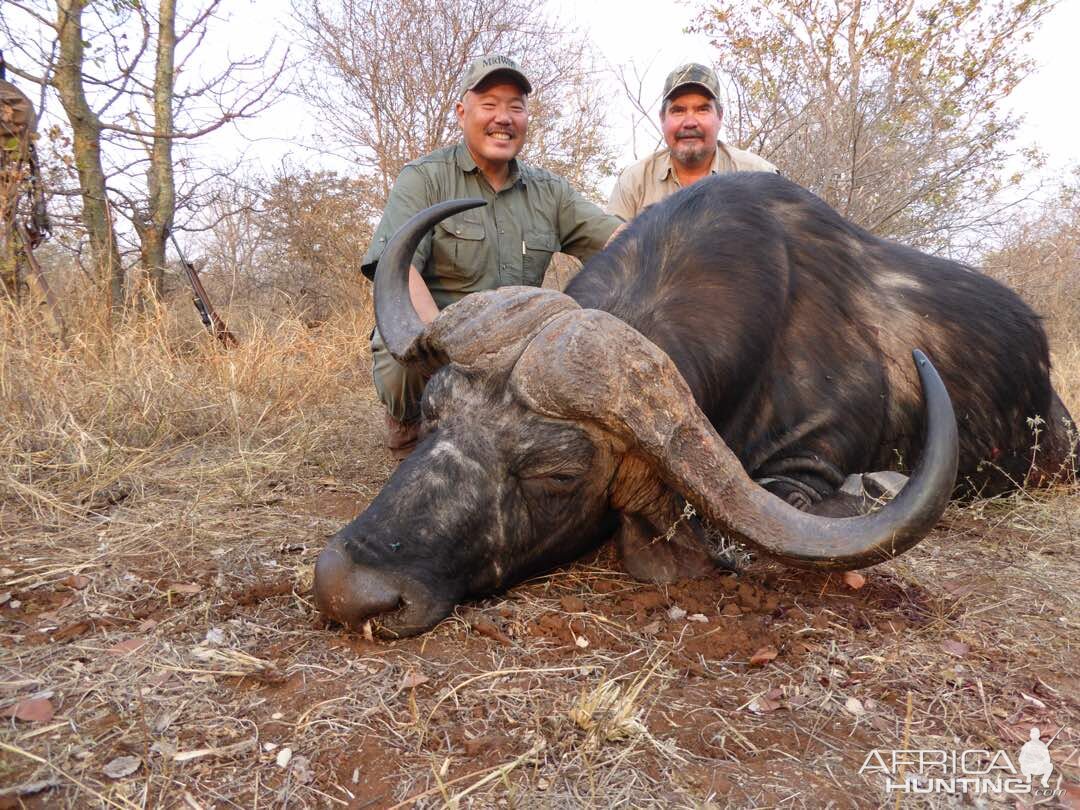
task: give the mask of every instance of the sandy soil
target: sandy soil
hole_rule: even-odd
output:
[[[892,807],[882,773],[859,773],[872,749],[1005,750],[1014,762],[1033,725],[1049,741],[1054,768],[1048,807],[1080,807],[1080,495],[1075,490],[953,507],[930,539],[900,559],[865,572],[865,585],[752,560],[743,571],[659,588],[630,580],[610,550],[481,602],[465,605],[430,634],[397,642],[374,642],[325,623],[310,603],[311,565],[327,538],[371,499],[392,469],[378,442],[377,411],[366,403],[341,439],[351,461],[332,468],[309,459],[234,467],[210,447],[161,459],[153,485],[100,487],[76,515],[58,511],[50,519],[16,504],[0,513],[0,808],[13,807],[543,807]],[[1037,799],[936,795],[904,798],[904,807],[1029,806]],[[208,472],[201,487],[190,483],[193,464]]]

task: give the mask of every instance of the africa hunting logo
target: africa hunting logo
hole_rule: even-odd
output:
[[[1031,795],[1049,797],[1063,795],[1060,774],[1052,786],[1050,780],[1054,768],[1048,748],[1057,735],[1048,742],[1042,742],[1039,728],[1035,727],[1030,730],[1030,738],[1021,748],[1015,761],[1003,750],[968,749],[959,752],[933,749],[900,749],[896,750],[874,749],[867,754],[859,774],[880,774],[886,778],[885,792],[920,794]]]

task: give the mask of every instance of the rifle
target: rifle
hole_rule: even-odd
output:
[[[33,252],[35,242],[25,225],[20,222],[15,222],[15,231],[23,246],[23,253],[32,272],[32,276],[38,287],[44,299],[46,306],[45,308],[52,322],[61,343],[66,346],[66,326],[59,305]]]
[[[174,236],[170,231],[169,236],[179,257],[182,266],[193,289],[193,302],[205,327],[227,348],[238,345],[238,340],[228,329],[224,321],[213,308],[194,266],[186,260]]]

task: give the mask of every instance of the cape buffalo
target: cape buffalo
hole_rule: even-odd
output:
[[[968,267],[877,238],[843,219],[814,195],[777,175],[744,172],[703,180],[649,209],[579,273],[564,293],[516,286],[472,295],[447,308],[426,328],[409,302],[407,270],[416,246],[430,227],[483,201],[452,201],[419,213],[398,232],[378,266],[375,291],[377,325],[393,356],[432,374],[424,395],[421,441],[366,510],[333,538],[316,565],[315,598],[323,613],[350,626],[373,617],[381,634],[405,635],[431,628],[467,597],[491,593],[578,556],[614,534],[625,568],[638,578],[665,582],[712,565],[694,521],[678,521],[685,499],[715,526],[792,566],[835,569],[863,567],[891,558],[917,543],[936,523],[956,483],[991,492],[1061,468],[1068,454],[1069,417],[1050,386],[1047,342],[1038,317],[1010,290]],[[837,518],[838,489],[848,474],[908,466],[916,467],[900,495],[872,514]]]

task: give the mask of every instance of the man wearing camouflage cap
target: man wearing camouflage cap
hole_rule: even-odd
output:
[[[718,140],[723,111],[719,101],[719,81],[713,70],[701,64],[691,63],[675,68],[665,81],[660,117],[661,127],[667,147],[628,167],[620,174],[606,210],[629,222],[645,208],[707,176],[730,171],[756,171],[779,172],[774,165],[754,154],[728,145]]]
[[[471,197],[485,199],[488,205],[453,216],[441,222],[419,245],[410,268],[410,296],[422,321],[432,322],[439,310],[469,294],[508,285],[540,285],[553,253],[560,250],[585,260],[600,250],[621,222],[581,196],[561,177],[518,161],[528,128],[527,98],[533,86],[516,62],[504,56],[490,55],[472,61],[460,86],[456,112],[463,140],[408,163],[398,176],[361,268],[370,279],[388,241],[411,215],[441,201]],[[372,338],[374,385],[387,410],[388,446],[396,458],[405,457],[416,443],[420,401],[425,381],[419,373],[395,362],[376,330]]]

